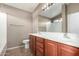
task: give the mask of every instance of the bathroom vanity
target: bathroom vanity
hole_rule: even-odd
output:
[[[39,56],[79,56],[79,42],[78,44],[79,40],[78,39],[74,39],[66,38],[63,33],[38,33],[34,34],[31,34],[29,35],[30,39],[30,43],[29,41],[31,52],[34,54],[32,55]]]

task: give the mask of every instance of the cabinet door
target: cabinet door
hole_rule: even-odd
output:
[[[31,51],[32,49],[32,35],[30,35],[29,38],[29,47]]]
[[[61,56],[79,56],[79,49],[75,47],[69,46],[70,45],[61,44]]]
[[[37,37],[36,40],[36,55],[39,56],[43,56],[44,54],[44,39],[39,37]]]
[[[45,55],[48,56],[57,56],[57,43],[53,41],[47,40],[45,40]]]
[[[36,37],[34,35],[32,38],[32,44],[33,48],[32,46],[33,50],[32,48],[33,52],[34,56],[36,53],[36,46],[35,48],[36,44],[35,40],[36,42]]]
[[[36,48],[36,56],[43,56],[44,54],[44,52],[42,48],[38,46]]]
[[[36,53],[36,37],[31,35],[30,36],[30,43],[29,41],[31,51],[33,54],[34,56]]]

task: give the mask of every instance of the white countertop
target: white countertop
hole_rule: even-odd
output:
[[[44,38],[50,40],[56,41],[57,42],[62,43],[73,46],[79,48],[79,39],[71,39],[64,36],[65,33],[55,33],[46,32],[42,33],[37,33],[31,34],[33,33],[29,34],[32,35]]]

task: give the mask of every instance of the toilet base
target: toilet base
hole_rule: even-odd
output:
[[[26,46],[25,44],[25,49],[29,48],[29,47],[28,43]]]

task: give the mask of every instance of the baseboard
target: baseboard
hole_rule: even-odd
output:
[[[10,48],[7,48],[7,50],[10,50],[18,48],[23,47],[23,45],[14,47]]]

